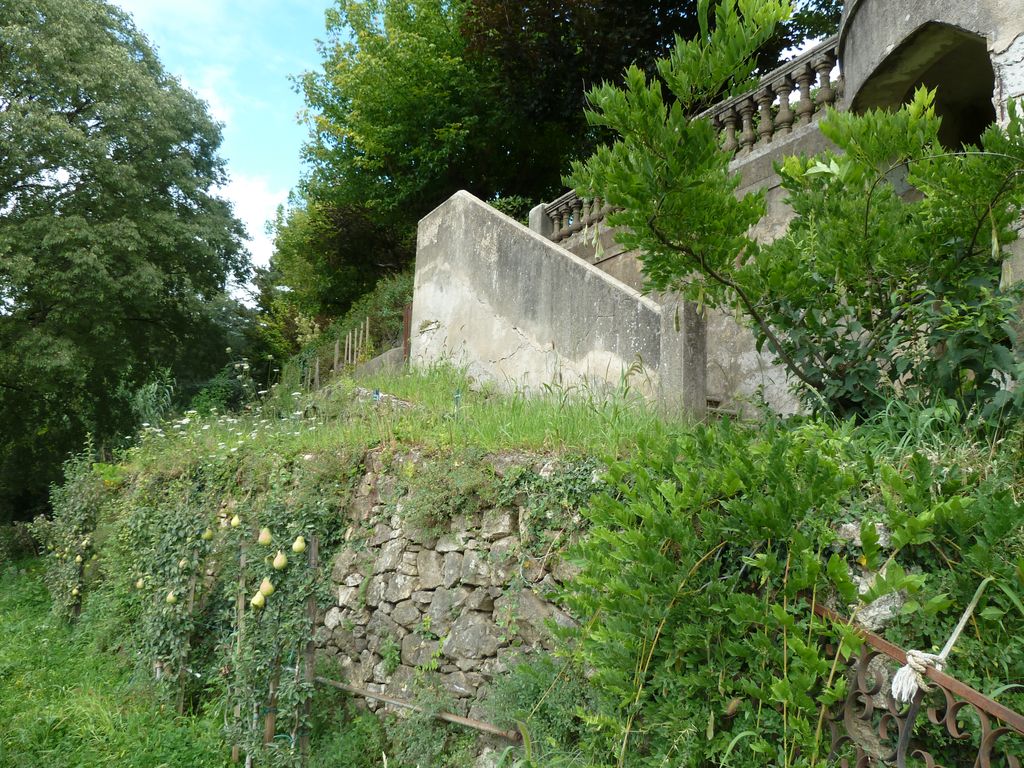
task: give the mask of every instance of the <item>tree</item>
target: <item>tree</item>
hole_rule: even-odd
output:
[[[216,154],[221,135],[201,102],[164,71],[149,45],[122,11],[100,0],[7,0],[0,11],[0,135],[5,136],[0,162],[0,433],[0,517],[26,513],[58,476],[61,463],[91,432],[102,444],[130,425],[123,394],[220,340],[211,331],[210,300],[223,294],[228,276],[244,277],[248,260],[240,244],[243,228],[211,190],[225,179],[222,164]]]
[[[699,33],[699,1],[651,0],[641,3],[622,3],[615,0],[561,0],[557,2],[522,2],[510,0],[471,0],[462,25],[473,60],[496,70],[491,95],[507,114],[516,166],[541,177],[547,185],[559,185],[559,175],[571,160],[585,158],[606,134],[589,129],[584,114],[587,90],[604,82],[620,84],[624,70],[634,64],[649,75],[654,74],[657,61],[669,55],[678,38],[689,39]],[[776,67],[785,51],[813,38],[835,33],[843,7],[839,0],[804,0],[791,18],[774,26],[774,34],[753,54],[760,72]]]
[[[830,114],[819,127],[843,151],[813,160],[788,159],[779,170],[796,214],[787,235],[763,248],[747,234],[765,213],[762,195],[734,196],[739,180],[729,172],[730,154],[720,149],[716,130],[698,114],[722,91],[736,91],[753,64],[741,58],[758,37],[741,33],[752,19],[777,14],[780,3],[738,0],[719,5],[715,29],[705,24],[696,39],[682,43],[656,67],[661,80],[647,78],[637,67],[629,69],[624,89],[606,85],[590,91],[592,124],[612,130],[618,139],[573,167],[571,182],[584,195],[598,194],[623,210],[608,217],[610,225],[622,228],[621,242],[644,252],[644,270],[652,288],[679,290],[708,305],[733,305],[746,314],[759,341],[783,362],[808,406],[865,417],[882,409],[895,397],[950,398],[989,413],[1023,397],[1002,387],[1022,372],[1009,344],[1019,294],[1000,286],[999,275],[1004,245],[1015,236],[1011,226],[1024,204],[1024,133],[1015,110],[1006,131],[993,127],[983,137],[981,151],[948,152],[940,146],[932,95],[921,91],[910,105],[895,113]],[[897,186],[908,181],[914,193],[905,200]],[[662,80],[671,91],[671,101],[664,96]]]

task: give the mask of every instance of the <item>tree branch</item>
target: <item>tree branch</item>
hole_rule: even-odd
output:
[[[783,347],[781,341],[761,314],[745,291],[736,282],[708,266],[703,256],[688,247],[671,242],[654,224],[656,215],[648,219],[648,225],[658,242],[667,248],[686,255],[698,265],[703,273],[719,284],[735,292],[747,313],[758,326],[776,354],[780,357],[788,370],[805,384],[817,392],[823,387],[822,382],[813,380],[795,361]]]

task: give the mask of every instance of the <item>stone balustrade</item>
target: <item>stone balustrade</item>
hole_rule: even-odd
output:
[[[802,126],[815,122],[829,108],[838,104],[843,91],[843,79],[841,73],[834,83],[831,75],[837,64],[838,37],[832,37],[763,77],[755,88],[717,104],[700,114],[700,118],[711,120],[720,133],[723,149],[736,154],[738,160],[760,148],[791,134]],[[570,190],[552,202],[537,206],[530,214],[530,228],[555,242],[561,242],[587,227],[601,222],[612,209],[602,198],[587,199],[578,197],[575,191]]]
[[[843,88],[842,75],[833,83],[831,74],[836,66],[838,38],[833,37],[765,76],[754,89],[715,105],[699,116],[711,120],[720,131],[724,150],[736,153],[740,157],[791,133],[800,125],[808,125],[824,113],[827,108],[837,104]]]
[[[544,212],[550,223],[551,230],[547,235],[553,242],[560,242],[575,233],[603,219],[611,209],[600,197],[591,199],[578,197],[575,191],[571,190],[544,207]]]

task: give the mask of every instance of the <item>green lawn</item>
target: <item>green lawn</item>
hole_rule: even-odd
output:
[[[145,768],[224,765],[227,757],[220,737],[218,723],[212,718],[178,718],[162,709],[160,704],[132,683],[124,662],[110,654],[97,652],[85,634],[62,625],[50,616],[48,595],[41,581],[42,564],[32,561],[0,571],[0,768],[90,768],[94,766],[119,766]]]

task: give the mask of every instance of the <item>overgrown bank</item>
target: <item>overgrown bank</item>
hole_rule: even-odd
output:
[[[299,763],[303,734],[313,727],[312,760],[327,766],[343,751],[351,765],[397,765],[467,765],[476,745],[464,733],[402,718],[344,720],[344,706],[318,724],[306,715],[305,643],[313,633],[310,597],[324,610],[338,595],[326,591],[336,552],[359,533],[347,516],[372,447],[385,463],[414,451],[430,457],[429,470],[395,470],[401,486],[378,503],[401,524],[443,528],[458,516],[488,508],[516,511],[546,499],[541,515],[580,515],[588,530],[571,553],[580,572],[550,596],[580,625],[561,630],[553,652],[490,674],[484,706],[489,720],[526,732],[529,747],[510,750],[503,760],[544,765],[822,765],[829,750],[821,710],[844,697],[848,681],[838,657],[860,643],[854,632],[813,617],[817,603],[879,622],[889,640],[909,649],[941,646],[983,577],[994,577],[948,664],[951,674],[1019,711],[1024,709],[1024,607],[1021,431],[990,440],[965,438],[954,405],[890,414],[865,425],[816,421],[691,427],[663,423],[627,397],[597,403],[575,393],[554,393],[535,402],[477,389],[453,373],[380,379],[363,390],[341,381],[319,396],[280,392],[242,415],[190,416],[148,432],[117,466],[80,462],[55,498],[55,520],[40,530],[52,550],[47,577],[58,613],[81,614],[107,648],[121,648],[169,705],[188,710],[216,707],[226,722],[224,750],[236,743],[264,764]],[[599,460],[608,470],[600,481],[569,484],[521,473],[499,477],[490,453],[526,450],[560,455],[566,467]],[[432,691],[445,659],[427,654],[412,665],[411,696],[427,697],[434,708],[451,706]],[[375,665],[401,667],[402,637],[377,647]],[[942,742],[924,732],[919,736],[955,765],[972,746]],[[524,547],[506,554],[521,568],[538,553]],[[320,563],[314,568],[298,537],[318,543]],[[422,627],[418,636],[444,647],[439,627]],[[498,641],[515,650],[523,641],[510,632]],[[269,709],[275,714],[270,744],[263,744]],[[459,605],[449,620],[481,609]]]

